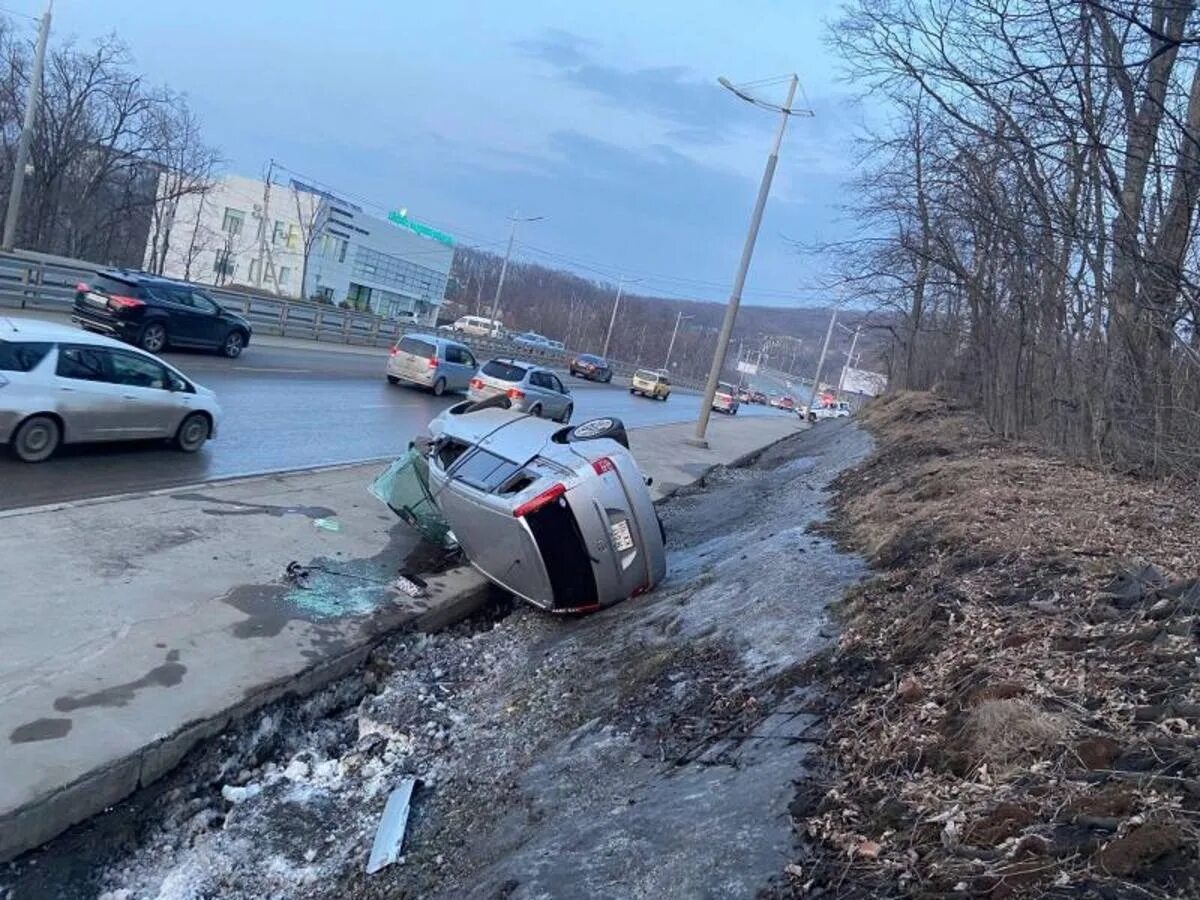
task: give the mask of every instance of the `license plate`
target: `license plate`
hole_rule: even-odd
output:
[[[615,549],[620,552],[633,548],[634,543],[629,526],[628,521],[622,521],[611,525],[610,530]]]

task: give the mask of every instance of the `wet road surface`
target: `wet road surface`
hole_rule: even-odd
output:
[[[389,385],[384,376],[386,350],[377,354],[253,346],[238,361],[204,353],[168,353],[163,357],[200,383],[216,391],[224,412],[219,437],[194,456],[164,448],[160,442],[64,447],[53,459],[38,465],[21,464],[0,451],[0,510],[200,482],[213,479],[396,456],[436,413],[462,398],[454,396],[436,397],[425,391]],[[574,423],[599,415],[616,415],[632,427],[695,419],[699,408],[699,394],[678,389],[665,404],[630,395],[626,386],[597,384],[562,376],[575,397]],[[740,415],[783,415],[761,407],[744,407]]]

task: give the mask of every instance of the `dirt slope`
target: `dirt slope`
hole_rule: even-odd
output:
[[[1197,843],[1200,812],[1200,688],[1197,638],[1200,607],[1200,502],[1192,488],[1136,481],[1052,460],[1033,447],[996,440],[972,414],[929,395],[903,394],[879,403],[865,417],[878,442],[871,458],[836,481],[837,510],[829,529],[876,566],[877,577],[851,594],[841,611],[845,629],[829,662],[827,680],[842,697],[827,743],[828,784],[802,788],[792,808],[799,829],[810,840],[780,892],[808,896],[1040,896],[1155,897],[1200,895]]]

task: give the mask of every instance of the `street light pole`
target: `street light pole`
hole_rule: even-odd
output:
[[[617,292],[604,342],[601,356],[607,359],[610,341],[623,290],[624,282],[624,277],[619,279]]]
[[[808,410],[811,412],[816,403],[816,399],[819,388],[821,374],[838,313],[838,305],[835,304],[819,358],[813,383]]]
[[[707,381],[705,392],[696,426],[693,442],[701,446],[707,446],[705,436],[715,395],[735,322],[762,218],[778,159],[778,155],[798,85],[798,77],[792,74],[789,84],[786,101],[780,109],[781,119],[765,168],[732,290],[728,303]],[[757,102],[725,82],[721,83],[751,102]]]
[[[497,320],[500,299],[514,243],[517,226],[518,222],[532,222],[542,220],[542,216],[520,218],[516,209],[510,219],[512,223],[506,250],[492,304],[490,318],[493,323]],[[494,323],[490,328],[495,328]]]
[[[680,310],[678,313],[669,344],[663,369],[669,372],[669,365],[681,321],[685,318],[693,318],[693,316],[684,316]]]
[[[41,92],[45,57],[51,18],[52,0],[50,0],[41,20],[23,124],[18,143],[0,248],[6,250],[13,250],[20,212],[25,174]]]

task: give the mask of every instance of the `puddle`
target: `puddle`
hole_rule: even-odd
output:
[[[181,683],[187,667],[178,662],[180,654],[178,650],[170,650],[164,663],[152,669],[139,679],[80,696],[62,696],[55,700],[54,707],[57,711],[68,712],[87,707],[125,707],[135,698],[138,691],[150,687],[174,687]]]
[[[68,718],[40,718],[16,727],[10,734],[10,743],[17,744],[59,739],[67,735],[72,728],[72,720]]]

